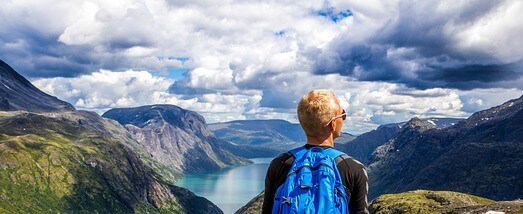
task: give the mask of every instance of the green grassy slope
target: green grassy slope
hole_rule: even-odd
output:
[[[420,213],[484,213],[488,211],[498,211],[508,213],[523,213],[523,200],[497,202],[492,200],[468,194],[448,191],[439,191],[418,190],[394,194],[389,194],[383,195],[373,200],[369,206],[370,213],[382,214],[393,213],[399,214]],[[249,214],[260,213],[263,202],[263,191],[235,213],[238,214]]]
[[[0,199],[0,212],[31,213],[91,213],[95,212],[104,213],[204,213],[208,212],[217,213],[221,212],[215,205],[181,188],[170,185],[164,178],[142,161],[139,155],[132,151],[128,145],[135,143],[122,126],[113,121],[104,119],[92,112],[74,111],[75,112],[52,113],[0,112]]]

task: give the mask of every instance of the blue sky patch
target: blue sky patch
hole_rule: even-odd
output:
[[[149,72],[156,76],[160,76],[175,80],[179,80],[184,78],[186,73],[191,69],[185,68],[166,68],[168,69],[156,70],[152,70]]]
[[[189,69],[187,68],[169,68],[167,69],[169,74],[168,73],[167,77],[172,79],[177,80],[184,78],[185,73],[189,71]]]
[[[327,7],[317,12],[318,15],[321,16],[325,17],[329,19],[334,22],[338,22],[343,19],[353,15],[351,11],[349,10],[348,9],[343,11],[338,12],[337,13],[333,7]]]

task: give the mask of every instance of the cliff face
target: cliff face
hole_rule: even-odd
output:
[[[186,190],[169,184],[159,175],[142,161],[139,155],[132,151],[128,145],[136,144],[129,133],[118,123],[102,118],[95,113],[83,111],[57,113],[0,112],[0,166],[1,210],[9,212],[85,212],[118,213],[146,212],[201,213],[221,213],[219,209],[204,198],[198,197]]]
[[[211,170],[217,170],[232,165],[238,165],[250,163],[248,160],[239,157],[220,147],[218,140],[207,128],[204,118],[200,114],[171,105],[152,105],[133,108],[126,108],[112,109],[103,114],[103,117],[113,119],[124,125],[127,129],[139,143],[135,148],[145,155],[149,155],[149,158],[162,164],[173,170],[173,173],[178,174],[205,172]]]
[[[8,111],[23,110],[37,112],[62,111],[71,111],[75,108],[70,104],[60,100],[43,92],[30,83],[29,81],[15,71],[8,65],[0,59],[0,111]]]
[[[451,127],[440,129],[435,129],[427,126],[416,118],[408,122],[392,140],[376,149],[372,158],[369,172],[370,186],[369,198],[373,198],[384,193],[391,193],[417,189],[450,190],[469,193],[498,200],[508,200],[523,197],[523,154],[523,97],[507,102],[500,106],[476,113],[467,119]]]

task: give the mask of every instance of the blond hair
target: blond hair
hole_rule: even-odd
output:
[[[335,94],[329,90],[323,89],[316,89],[304,95],[298,105],[297,112],[299,121],[302,128],[307,135],[312,136],[319,136],[324,134],[325,127],[332,117],[336,117],[336,112],[339,107],[339,102]]]

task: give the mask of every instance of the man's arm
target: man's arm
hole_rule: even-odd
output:
[[[368,207],[367,197],[368,193],[368,178],[367,173],[363,165],[360,165],[360,167],[356,168],[357,172],[354,176],[354,182],[352,194],[350,198],[349,206],[349,210],[351,214],[356,213],[369,214]]]
[[[268,170],[266,174],[265,183],[264,198],[262,208],[262,212],[263,214],[267,213],[271,213],[274,201],[273,201],[276,189],[275,191],[273,181],[272,179],[274,170],[274,166],[273,165],[274,159],[269,166]]]
[[[348,208],[351,214],[356,213],[369,213],[368,208],[367,200],[368,188],[368,179],[366,171],[364,165],[355,159],[346,155],[341,156],[342,159],[337,165],[343,180],[343,184],[345,187],[347,194],[349,194],[349,201]]]
[[[262,213],[272,213],[272,210],[274,202],[274,197],[278,187],[284,183],[287,175],[294,160],[293,156],[287,153],[285,153],[272,160],[269,166],[268,170],[266,174],[265,185],[265,191],[264,200],[262,208]]]

